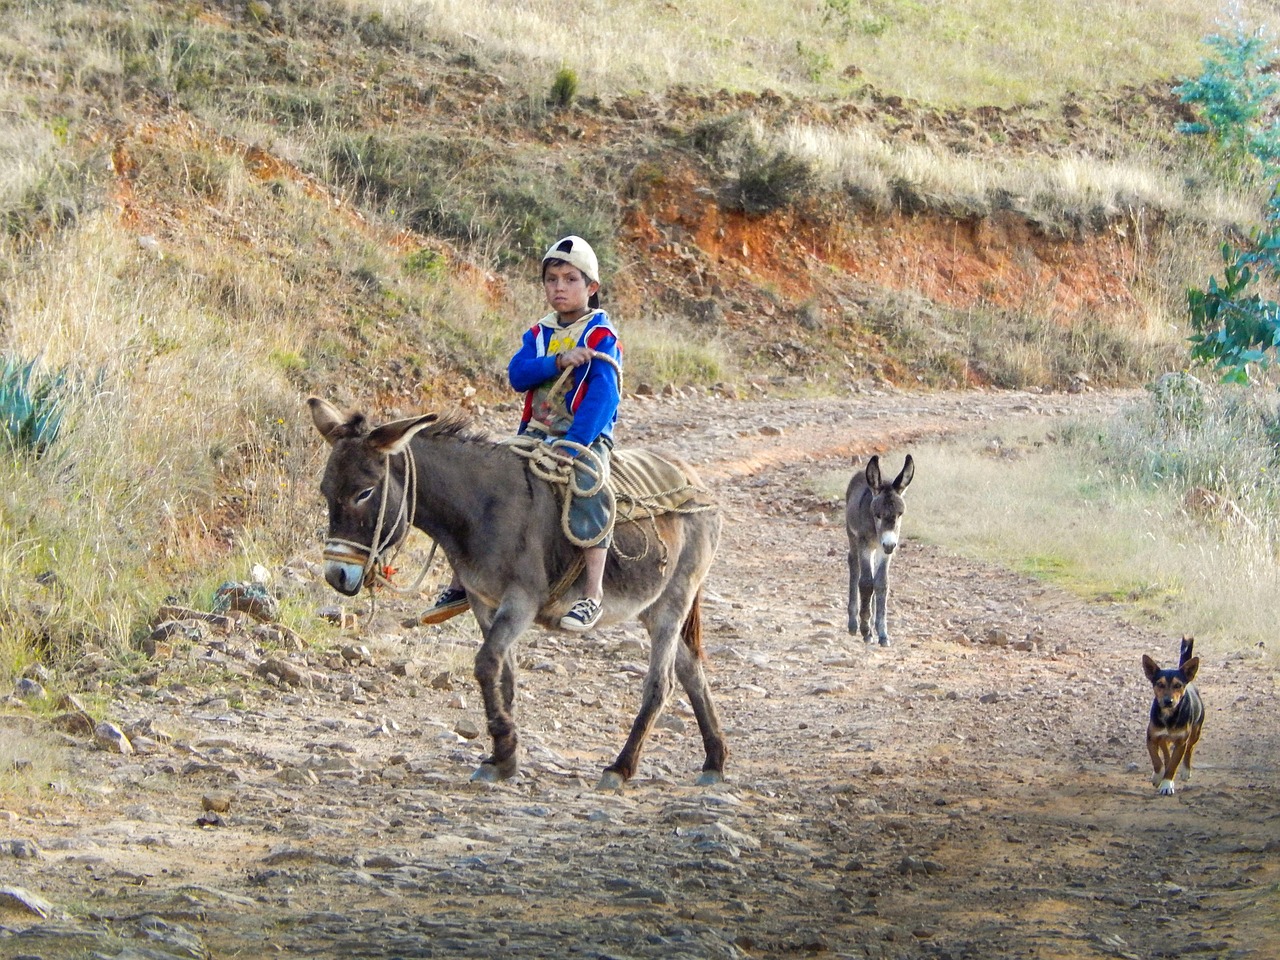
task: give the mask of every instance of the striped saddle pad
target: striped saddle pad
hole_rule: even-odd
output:
[[[625,522],[675,511],[690,512],[714,508],[717,504],[712,493],[689,476],[679,465],[644,449],[615,449],[611,455],[610,484],[614,492],[617,506],[617,522]]]

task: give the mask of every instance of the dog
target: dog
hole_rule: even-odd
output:
[[[1146,738],[1153,769],[1152,781],[1162,796],[1175,794],[1175,777],[1180,765],[1185,768],[1184,782],[1190,779],[1194,749],[1200,738],[1205,714],[1202,699],[1192,683],[1198,672],[1200,660],[1193,655],[1194,638],[1183,637],[1178,668],[1163,669],[1149,656],[1143,654],[1142,663],[1145,674],[1152,684],[1154,692]]]

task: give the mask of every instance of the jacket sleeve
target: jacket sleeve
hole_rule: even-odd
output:
[[[618,368],[604,360],[596,358],[586,365],[584,374],[576,380],[575,393],[581,396],[581,401],[574,411],[573,422],[565,436],[566,440],[588,446],[600,437],[601,433],[610,432],[616,417],[620,401],[620,384]],[[597,352],[604,354],[620,365],[621,355],[617,338],[609,330],[602,329],[591,333],[586,344]]]
[[[518,392],[526,392],[558,374],[555,356],[538,356],[537,337],[539,326],[535,325],[524,333],[521,346],[509,362],[508,373],[509,381],[513,389]]]

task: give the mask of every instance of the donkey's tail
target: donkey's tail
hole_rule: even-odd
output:
[[[695,594],[693,601],[681,629],[681,639],[695,658],[699,660],[704,659],[704,653],[702,643],[702,638],[700,608],[701,590],[699,589]]]

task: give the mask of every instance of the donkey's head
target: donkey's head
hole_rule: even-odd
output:
[[[403,462],[393,463],[407,448],[414,435],[437,418],[432,414],[396,421],[371,429],[362,413],[346,417],[324,399],[313,397],[307,400],[315,426],[332,448],[321,480],[321,492],[328,504],[329,522],[325,552],[325,579],[335,590],[347,595],[357,594],[384,555],[408,535],[412,506]]]
[[[901,519],[905,511],[903,492],[910,483],[914,474],[913,456],[907,454],[902,469],[892,482],[886,483],[882,480],[879,457],[872,456],[866,467],[865,479],[872,496],[870,510],[875,526],[876,537],[880,547],[886,555],[893,553],[899,543]]]

